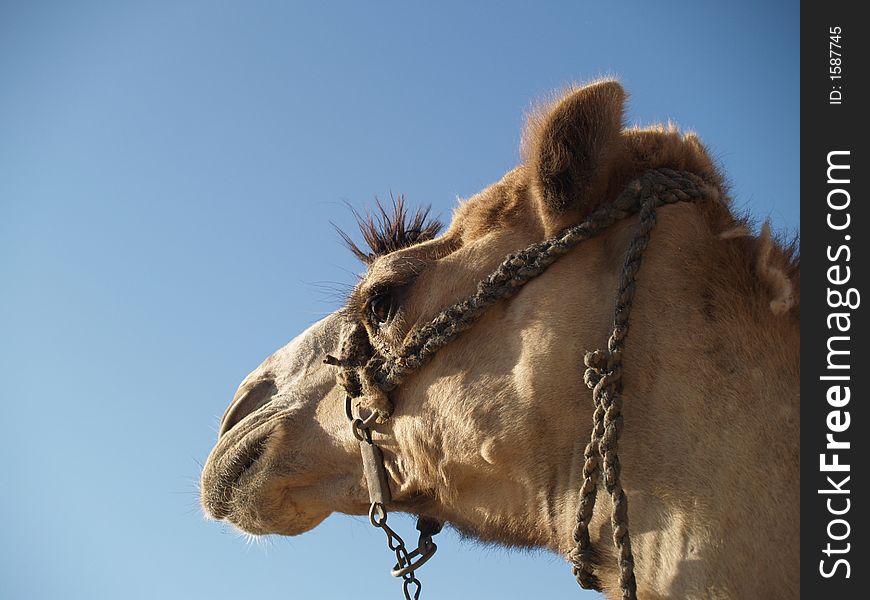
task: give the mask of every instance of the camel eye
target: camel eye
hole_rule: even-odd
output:
[[[372,298],[369,304],[369,311],[374,322],[379,326],[386,324],[393,314],[395,310],[393,297],[389,294],[379,294]]]

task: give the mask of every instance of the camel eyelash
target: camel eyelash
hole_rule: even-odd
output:
[[[357,258],[366,265],[370,265],[378,258],[394,252],[435,238],[444,226],[439,220],[430,217],[430,207],[423,207],[412,212],[406,206],[404,196],[400,195],[392,199],[392,208],[387,208],[377,200],[375,210],[364,216],[352,209],[365,243],[363,248],[355,242],[348,234],[338,228],[338,232],[345,244]]]

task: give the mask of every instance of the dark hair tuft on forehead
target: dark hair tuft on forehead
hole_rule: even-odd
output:
[[[352,209],[365,243],[365,248],[360,247],[347,233],[337,228],[338,232],[346,246],[365,264],[370,264],[377,258],[401,249],[435,238],[444,226],[439,220],[430,217],[431,206],[421,207],[411,213],[406,206],[404,196],[399,194],[396,198],[391,196],[391,207],[386,207],[376,199],[376,210],[363,215]]]

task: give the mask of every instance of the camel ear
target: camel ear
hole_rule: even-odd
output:
[[[545,218],[556,219],[570,211],[573,217],[584,216],[601,201],[607,186],[612,156],[616,151],[622,125],[622,116],[625,93],[621,85],[615,81],[604,80],[570,91],[548,109],[530,116],[523,138],[523,157],[530,170],[531,181]]]

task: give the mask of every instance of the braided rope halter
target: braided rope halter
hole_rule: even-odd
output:
[[[377,338],[371,339],[365,327],[357,322],[341,346],[341,358],[328,356],[324,362],[341,367],[339,381],[346,391],[346,412],[355,436],[360,440],[362,460],[371,502],[370,521],[386,532],[389,548],[396,553],[397,562],[391,574],[403,578],[405,600],[418,599],[422,586],[413,572],[431,557],[437,548],[430,538],[441,529],[441,523],[426,517],[419,518],[420,541],[416,550],[408,552],[401,538],[386,523],[390,491],[381,451],[372,441],[371,427],[391,417],[392,405],[387,394],[396,388],[408,374],[424,365],[436,352],[475,323],[493,304],[514,296],[527,283],[584,240],[593,237],[617,221],[639,212],[638,228],[626,252],[614,309],[613,328],[605,350],[586,352],[584,382],[591,388],[594,406],[592,432],[584,452],[583,479],[573,538],[576,547],[567,554],[580,587],[601,591],[600,581],[595,571],[589,532],[602,467],[604,474],[604,485],[612,501],[611,522],[623,600],[636,599],[636,584],[628,524],[628,500],[620,481],[621,469],[618,457],[618,440],[623,427],[622,408],[622,359],[636,287],[635,280],[660,206],[681,202],[717,201],[721,198],[718,188],[694,173],[661,168],[648,171],[632,183],[613,201],[593,211],[584,222],[508,256],[496,270],[478,284],[477,292],[442,311],[430,322],[410,332],[400,350],[390,349]],[[366,397],[371,408],[366,416],[354,413],[354,399]]]

